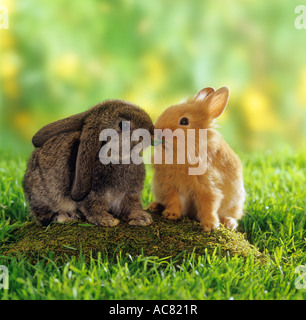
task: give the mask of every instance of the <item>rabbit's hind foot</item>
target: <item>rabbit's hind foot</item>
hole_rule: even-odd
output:
[[[60,223],[65,223],[73,221],[78,220],[78,218],[73,216],[68,213],[62,213],[58,214],[55,218],[54,221],[56,221]]]
[[[222,217],[221,219],[220,217],[220,222],[227,228],[232,229],[230,230],[234,230],[236,229],[238,225],[237,220],[231,217]]]
[[[120,220],[116,219],[113,215],[106,211],[102,211],[101,213],[89,216],[86,217],[87,221],[93,224],[100,226],[109,227],[113,227],[117,226],[120,222]]]
[[[129,215],[127,219],[127,221],[129,225],[140,226],[147,226],[151,224],[152,224],[153,221],[152,218],[150,214],[142,210],[133,210]]]

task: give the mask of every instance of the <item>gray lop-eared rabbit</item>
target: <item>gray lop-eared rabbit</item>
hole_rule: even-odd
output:
[[[119,100],[107,100],[82,113],[48,124],[37,132],[32,139],[35,149],[32,153],[29,160],[23,183],[25,194],[29,202],[31,212],[39,224],[46,225],[53,221],[64,222],[77,219],[84,219],[93,224],[103,226],[114,226],[118,224],[120,218],[132,225],[146,226],[152,223],[152,219],[149,213],[143,211],[140,197],[145,177],[145,167],[143,163],[139,164],[132,163],[128,164],[102,164],[99,158],[99,152],[104,142],[98,140],[101,130],[111,128],[116,130],[121,138],[123,129],[121,121],[130,121],[131,133],[134,129],[141,128],[148,130],[152,136],[154,132],[153,123],[146,112],[133,104]],[[139,142],[131,142],[131,149]]]

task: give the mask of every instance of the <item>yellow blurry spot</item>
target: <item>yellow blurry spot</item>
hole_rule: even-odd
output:
[[[20,64],[20,60],[19,56],[14,52],[8,51],[4,53],[3,54],[0,61],[0,74],[1,78],[5,81],[5,80],[15,78],[20,68],[21,62]]]
[[[3,29],[2,31],[1,29],[0,45],[0,49],[1,51],[6,49],[14,47],[16,42],[10,31],[10,29]]]
[[[246,116],[246,120],[248,123],[250,129],[256,131],[269,131],[275,129],[278,125],[277,117],[271,108],[270,100],[262,92],[255,88],[248,88],[245,92],[242,98],[242,102],[244,111]]]
[[[31,138],[33,135],[33,117],[28,113],[24,112],[20,112],[16,114],[13,119],[13,125],[16,130],[17,131],[27,140]]]
[[[79,58],[73,53],[67,53],[63,55],[52,61],[50,67],[52,73],[57,76],[63,79],[69,80],[76,76],[76,73],[79,67]]]
[[[3,62],[0,67],[1,76],[5,79],[5,78],[9,78],[13,77],[17,74],[17,70],[16,65],[15,65],[8,63],[7,64]]]
[[[14,13],[15,12],[16,2],[15,0],[2,0],[1,3],[1,4],[5,5],[8,9],[10,14]]]
[[[123,97],[123,100],[130,101],[133,103],[134,103],[139,106],[147,112],[152,110],[152,105],[153,99],[150,95],[149,91],[141,90],[135,90],[127,92]]]
[[[3,90],[6,95],[11,98],[17,98],[19,96],[20,92],[17,82],[13,79],[9,79],[9,80],[4,81],[2,85],[3,86]]]
[[[123,96],[123,100],[130,101],[135,104],[139,106],[146,111],[154,122],[163,111],[168,107],[176,103],[177,101],[177,97],[173,98],[174,97],[164,97],[158,94],[158,92],[151,90],[150,87],[142,87],[144,89],[130,90]],[[142,86],[139,85],[138,88]]]
[[[142,79],[142,83],[147,82],[150,86],[152,91],[153,90],[157,90],[163,87],[165,83],[166,73],[165,66],[162,60],[157,57],[158,56],[152,55],[146,55],[145,57],[144,55],[142,62],[144,74],[144,79]]]

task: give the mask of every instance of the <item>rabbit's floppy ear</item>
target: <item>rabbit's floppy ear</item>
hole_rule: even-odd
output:
[[[45,142],[54,136],[55,136],[61,133],[71,132],[76,131],[80,131],[82,128],[84,119],[87,112],[84,112],[79,114],[68,117],[49,124],[45,126],[41,129],[33,136],[32,141],[33,145],[38,148],[42,146]]]
[[[213,119],[218,118],[223,112],[227,104],[230,92],[229,88],[225,86],[219,89],[215,92],[210,94],[207,98],[208,106],[209,113],[210,113]]]
[[[85,198],[91,189],[93,177],[94,165],[100,146],[99,135],[104,123],[105,128],[105,120],[101,122],[101,118],[95,114],[91,114],[85,121],[80,138],[80,142],[77,155],[76,161],[75,174],[73,182],[71,191],[71,195],[72,199],[76,201],[80,201]]]
[[[193,99],[193,101],[202,101],[208,97],[211,93],[215,92],[215,89],[211,87],[208,87],[204,88],[199,91],[198,92]]]

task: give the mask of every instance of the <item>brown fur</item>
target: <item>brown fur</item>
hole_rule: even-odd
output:
[[[153,190],[156,200],[148,208],[152,210],[161,210],[164,218],[176,220],[183,215],[199,220],[205,231],[209,231],[218,227],[220,221],[228,228],[235,229],[237,225],[237,220],[243,216],[243,206],[245,195],[243,184],[242,167],[239,159],[214,128],[214,119],[221,115],[226,105],[229,94],[228,88],[224,87],[215,92],[213,88],[202,89],[193,99],[181,104],[169,107],[157,120],[155,124],[156,129],[164,129],[168,128],[172,130],[179,128],[183,129],[186,134],[186,129],[196,129],[196,135],[195,146],[198,151],[198,129],[207,129],[207,171],[201,175],[188,175],[189,163],[183,164],[154,164]],[[180,121],[184,117],[189,119],[189,125],[180,125]],[[176,146],[177,142],[174,138],[173,143],[174,149],[174,162],[177,154]]]
[[[111,164],[105,165],[100,162],[99,153],[102,143],[99,139],[100,132],[104,129],[113,128],[122,136],[119,123],[124,120],[131,121],[131,129],[144,128],[153,134],[154,127],[150,117],[140,108],[127,102],[116,100],[110,100],[99,104],[87,111],[55,122],[47,125],[37,132],[33,138],[34,150],[30,157],[23,183],[25,194],[29,202],[31,213],[39,224],[46,225],[55,220],[62,222],[83,218],[93,224],[107,226],[114,226],[120,222],[117,218],[121,218],[132,225],[140,225],[144,226],[152,223],[151,217],[147,212],[143,211],[140,198],[145,176],[145,164]]]

